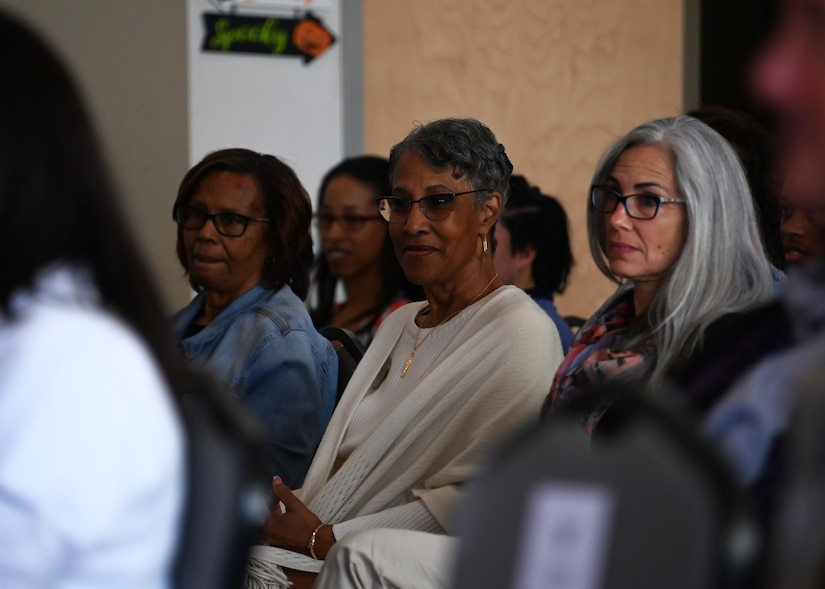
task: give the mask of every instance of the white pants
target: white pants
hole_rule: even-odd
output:
[[[328,554],[321,572],[314,586],[315,589],[363,589],[370,588],[403,589],[448,589],[452,577],[453,559],[457,552],[458,540],[453,537],[423,532],[394,529],[371,529],[352,533],[337,541]]]

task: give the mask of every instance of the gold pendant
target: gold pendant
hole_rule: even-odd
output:
[[[401,374],[401,378],[404,378],[413,360],[414,354],[415,354],[415,350],[413,350],[408,357],[402,369]]]

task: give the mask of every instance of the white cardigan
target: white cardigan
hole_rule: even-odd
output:
[[[494,448],[515,431],[538,419],[539,411],[563,355],[560,340],[553,322],[524,292],[515,287],[505,285],[433,330],[419,348],[405,378],[399,376],[412,347],[416,316],[426,302],[407,304],[386,319],[351,379],[322,440],[299,495],[323,522],[335,523],[379,512],[420,499],[443,528],[450,531],[450,516],[460,497],[462,484],[472,480]],[[397,407],[334,473],[337,452],[354,410],[366,394],[380,394],[385,387],[404,387]],[[256,547],[252,554],[250,571],[258,571],[269,563],[317,572],[322,563],[300,554],[272,547]],[[371,386],[389,356],[391,370],[373,393]],[[278,587],[260,583],[248,587]]]

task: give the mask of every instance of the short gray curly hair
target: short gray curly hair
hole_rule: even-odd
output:
[[[471,118],[443,118],[424,124],[417,124],[404,140],[395,145],[390,152],[390,181],[392,182],[397,164],[402,156],[409,152],[414,152],[421,156],[428,165],[435,169],[451,169],[455,178],[466,177],[473,189],[488,191],[474,194],[474,203],[479,210],[492,191],[499,192],[502,197],[502,206],[506,203],[509,193],[509,183],[513,167],[503,147],[489,128],[478,120]]]

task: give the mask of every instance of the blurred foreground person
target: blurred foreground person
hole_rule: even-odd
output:
[[[108,178],[83,103],[66,69],[47,46],[14,18],[0,12],[0,63],[5,81],[0,97],[0,248],[5,252],[0,281],[0,588],[15,589],[38,587],[156,589],[168,588],[184,494],[183,434],[170,393],[175,377],[159,300],[127,231]]]
[[[758,471],[763,463],[774,464],[781,483],[776,494],[782,501],[772,545],[775,550],[770,587],[805,589],[821,588],[825,582],[825,537],[820,526],[825,508],[825,462],[822,451],[825,420],[822,366],[825,362],[825,263],[822,254],[789,270],[787,290],[787,307],[796,346],[760,365],[736,391],[729,404],[727,422],[739,427],[728,427],[725,438],[729,451],[748,460],[743,475]],[[787,176],[784,193],[788,206],[809,213],[808,219],[821,234],[825,226],[822,215],[810,213],[825,210],[825,62],[825,0],[780,0],[776,28],[754,64],[753,79],[756,96],[778,116],[779,150]]]

